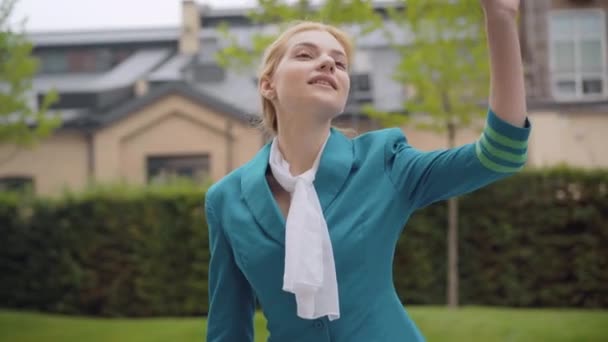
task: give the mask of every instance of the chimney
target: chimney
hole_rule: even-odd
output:
[[[200,19],[201,21],[198,5],[194,0],[182,0],[182,13],[181,34],[179,44],[179,48],[180,54],[191,55],[198,53],[199,47]]]

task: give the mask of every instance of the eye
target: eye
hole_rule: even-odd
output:
[[[313,57],[312,56],[310,53],[306,52],[300,52],[295,56],[298,58],[304,58],[308,59]]]
[[[336,65],[339,66],[337,67],[343,70],[347,69],[346,68],[346,63],[340,61],[336,61]]]

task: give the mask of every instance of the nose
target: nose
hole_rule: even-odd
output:
[[[319,69],[323,71],[328,71],[326,72],[334,73],[335,71],[335,63],[334,59],[330,56],[326,55],[324,55],[320,57],[320,62]]]

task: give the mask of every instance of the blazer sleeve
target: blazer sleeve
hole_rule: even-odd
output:
[[[516,173],[523,168],[527,159],[528,140],[531,128],[530,122],[526,119],[525,127],[518,127],[505,122],[489,108],[485,127],[480,137],[474,142],[454,148],[425,152],[416,149],[409,145],[406,138],[400,129],[393,129],[387,141],[385,152],[385,160],[387,173],[399,194],[403,194],[414,207],[414,209],[424,207],[434,202],[455,196],[471,192],[488,184]]]
[[[207,195],[205,209],[209,231],[209,243],[210,257],[208,282],[209,300],[209,307],[207,321],[207,342],[226,342],[241,341],[246,342],[254,340],[253,317],[255,310],[255,299],[252,289],[245,277],[236,265],[231,247],[217,218],[211,202]]]

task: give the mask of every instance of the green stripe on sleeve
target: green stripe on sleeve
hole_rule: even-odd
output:
[[[501,150],[493,146],[487,139],[485,134],[483,134],[480,141],[481,145],[493,156],[499,159],[514,163],[524,163],[527,159],[527,152],[521,154],[517,154]]]
[[[523,149],[527,148],[527,140],[522,141],[520,140],[515,140],[504,135],[496,131],[490,126],[485,126],[484,133],[488,135],[491,139],[505,146],[516,149]]]
[[[485,156],[481,148],[479,140],[476,144],[476,154],[479,160],[483,166],[493,171],[501,173],[513,173],[517,172],[523,168],[523,165],[518,167],[511,167],[498,164],[494,162]]]

